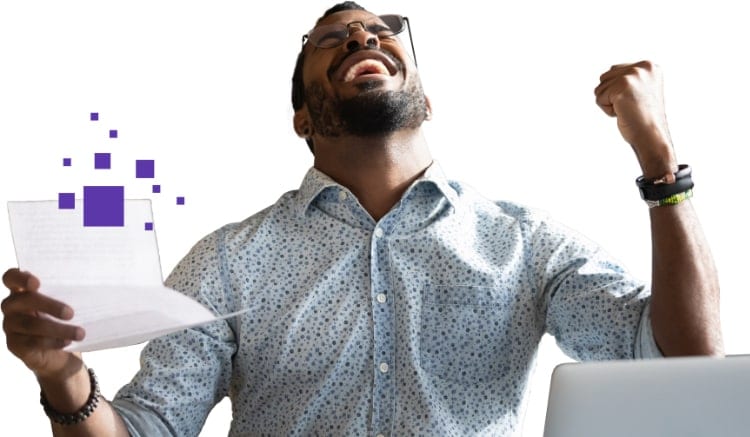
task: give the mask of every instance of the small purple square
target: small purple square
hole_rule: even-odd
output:
[[[185,198],[182,196],[178,196],[180,197],[176,197],[176,204],[179,205],[184,205],[185,203]]]
[[[58,193],[58,209],[75,209],[75,193]]]
[[[114,130],[109,130],[109,138],[118,138],[118,131],[113,129]]]
[[[147,231],[152,231],[153,229],[153,223],[151,222],[145,222],[144,226],[144,230]]]
[[[161,192],[161,188],[160,185],[152,185],[152,193],[159,193]]]
[[[124,186],[84,186],[83,203],[83,227],[119,227],[124,226]]]
[[[63,158],[63,166],[70,167],[72,164],[72,162],[71,158]]]
[[[94,112],[90,113],[90,120],[93,121],[98,121],[99,119],[99,113],[97,112]]]
[[[111,153],[95,153],[95,169],[111,169]]]
[[[154,178],[155,171],[154,170],[154,160],[136,160],[136,178]]]

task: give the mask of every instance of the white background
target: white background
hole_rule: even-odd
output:
[[[424,128],[432,151],[450,177],[466,181],[491,198],[515,200],[543,210],[600,243],[640,277],[650,276],[650,244],[647,212],[633,182],[640,172],[632,152],[620,137],[614,122],[595,107],[593,92],[599,77],[611,64],[651,59],[663,66],[670,128],[680,161],[694,166],[695,202],[718,265],[722,287],[722,315],[727,353],[750,353],[746,305],[750,302],[745,276],[749,239],[744,224],[749,181],[747,121],[750,96],[747,46],[750,31],[740,2],[596,2],[539,0],[523,2],[451,2],[373,1],[362,4],[377,13],[397,12],[411,17],[423,84],[433,103],[434,119]],[[152,197],[165,276],[198,238],[229,221],[238,221],[273,202],[282,192],[296,188],[312,160],[305,144],[292,133],[289,81],[302,35],[331,3],[319,1],[248,2],[232,1],[1,1],[0,17],[0,204],[13,200],[56,198],[56,193],[100,182],[127,184],[127,197],[148,197],[149,186],[132,178],[132,159],[156,159],[157,180],[165,192]],[[5,349],[0,350],[0,435],[47,435],[49,431],[38,402],[38,389],[31,373]],[[85,360],[99,373],[104,394],[109,397],[137,371],[139,346],[85,355]],[[567,359],[545,338],[531,389],[525,436],[541,436],[549,375],[553,365]],[[202,436],[225,436],[231,419],[227,400],[211,414]],[[16,263],[7,220],[0,220],[0,265],[3,271]],[[90,169],[92,152],[112,152],[113,171],[96,173]],[[63,170],[61,159],[72,156],[75,167]],[[91,110],[101,113],[98,125],[87,120]],[[119,128],[120,139],[108,140],[106,131]],[[185,207],[173,205],[175,195],[186,195]]]

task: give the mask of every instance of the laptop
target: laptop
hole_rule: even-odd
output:
[[[723,358],[699,357],[657,359],[632,361],[611,361],[561,364],[553,371],[546,417],[544,437],[684,437],[750,437],[750,355]]]

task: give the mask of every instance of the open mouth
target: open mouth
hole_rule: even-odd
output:
[[[362,76],[377,75],[394,76],[400,71],[400,63],[394,59],[379,50],[369,49],[356,51],[346,57],[335,70],[334,77],[343,82],[350,82]]]
[[[374,59],[365,59],[360,61],[348,68],[345,73],[343,79],[344,82],[349,82],[360,76],[377,74],[382,75],[390,75],[389,71],[383,63]]]

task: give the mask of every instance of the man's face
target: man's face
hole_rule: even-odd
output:
[[[327,17],[315,27],[338,23],[349,25],[349,36],[341,45],[331,48],[319,48],[311,43],[306,44],[304,69],[305,101],[313,128],[318,135],[335,137],[346,133],[355,135],[368,136],[388,133],[404,128],[418,128],[427,115],[427,103],[413,62],[397,37],[379,37],[363,28],[360,23],[369,23],[379,18],[365,10],[340,11]]]

